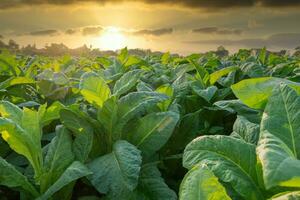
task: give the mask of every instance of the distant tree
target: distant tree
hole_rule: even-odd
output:
[[[229,51],[224,48],[226,47],[220,46],[216,49],[218,50],[214,53],[217,53],[215,54],[221,57],[224,57],[229,55]]]
[[[13,51],[15,51],[19,50],[19,44],[16,44],[18,43],[13,40],[11,38],[8,43],[8,48]]]
[[[299,46],[295,48],[295,51],[293,55],[295,56],[299,56],[300,58],[300,46]]]

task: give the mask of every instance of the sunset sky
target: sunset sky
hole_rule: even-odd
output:
[[[300,0],[175,0],[134,0],[130,1],[120,0],[0,0],[0,38],[5,41],[13,39],[22,45],[35,44],[39,47],[52,43],[63,43],[72,48],[81,46],[84,44],[91,45],[95,48],[115,50],[126,46],[130,48],[140,48],[174,52],[184,54],[215,49],[222,44],[230,50],[234,51],[239,48],[246,48],[266,46],[272,50],[285,49],[292,49],[300,45]]]

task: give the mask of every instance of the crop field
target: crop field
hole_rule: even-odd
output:
[[[300,56],[296,54],[280,54],[261,49],[254,51],[243,49],[232,55],[219,55],[212,53],[181,56],[168,53],[161,54],[149,53],[145,56],[132,54],[125,47],[115,56],[55,56],[29,55],[1,50],[0,57],[0,200],[67,200],[71,199],[86,200],[263,200],[300,200]]]

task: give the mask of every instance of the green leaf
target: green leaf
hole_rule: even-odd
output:
[[[20,125],[29,136],[38,148],[40,149],[41,147],[40,140],[41,142],[42,133],[39,113],[38,112],[27,108],[23,108],[23,112],[22,121]]]
[[[35,171],[35,176],[39,178],[42,168],[41,169],[42,162],[42,153],[40,141],[37,142],[35,135],[30,132],[28,132],[23,129],[17,124],[12,121],[12,120],[4,118],[0,118],[0,133],[2,137],[16,153],[20,154],[26,157],[33,167]]]
[[[103,103],[110,97],[111,93],[110,89],[106,83],[104,79],[94,73],[90,72],[86,72],[88,73],[83,74],[80,81],[79,87],[81,91],[80,91],[83,96],[89,103],[94,104],[100,107],[102,107]]]
[[[161,113],[151,113],[140,119],[138,121],[133,129],[129,131],[129,141],[133,144],[139,149],[141,150],[144,155],[151,156],[163,146],[168,140],[172,134],[175,127],[179,119],[179,114],[172,112],[163,112]]]
[[[2,90],[15,85],[24,84],[30,84],[35,83],[35,81],[29,78],[23,77],[12,77],[0,83],[0,90]]]
[[[127,47],[126,47],[122,49],[121,49],[120,53],[117,57],[118,59],[122,65],[125,64],[126,60],[127,62],[128,56],[129,56]]]
[[[258,56],[258,61],[259,59],[260,63],[264,65],[266,63],[267,59],[267,54],[266,47],[265,47],[261,49]]]
[[[147,164],[143,166],[142,166],[139,179],[139,183],[135,191],[130,193],[131,194],[129,199],[132,200],[176,200],[177,198],[176,193],[168,187],[168,186],[164,181],[162,177],[160,172],[154,164]]]
[[[213,85],[222,77],[228,74],[233,71],[235,71],[240,68],[237,68],[239,67],[234,66],[230,67],[224,68],[214,72],[208,76],[210,76],[210,84]]]
[[[300,187],[300,98],[295,91],[287,86],[282,84],[278,88],[274,89],[273,93],[269,100],[263,115],[261,126],[261,133],[259,143],[257,148],[257,152],[263,168],[264,181],[267,189],[277,186],[294,187]]]
[[[135,117],[137,117],[146,112],[146,109],[148,109],[157,105],[157,103],[164,101],[168,99],[169,98],[165,95],[154,92],[133,92],[121,98],[118,102],[118,122],[114,129],[113,137],[115,141],[121,138],[121,133],[124,126],[128,121]]]
[[[132,66],[135,65],[142,63],[143,61],[142,59],[136,56],[129,55],[125,63],[124,62],[124,67],[127,68]]]
[[[140,152],[136,147],[125,141],[120,140],[115,143],[113,147],[113,151],[109,154],[107,154],[96,159],[87,165],[93,173],[92,175],[88,177],[94,187],[100,192],[106,194],[112,199],[120,199],[119,197],[125,192],[132,191],[136,188],[140,171],[142,159]]]
[[[60,118],[62,123],[65,126],[75,134],[75,137],[73,145],[73,149],[76,159],[82,162],[86,161],[90,152],[92,148],[93,142],[93,129],[91,124],[84,118],[70,110],[64,109],[60,111]]]
[[[258,124],[253,123],[247,120],[245,117],[241,116],[238,115],[236,120],[233,126],[233,133],[230,135],[241,139],[242,139],[245,141],[256,145],[258,141],[259,133],[260,128]]]
[[[144,92],[142,91],[147,92],[153,92],[153,88],[151,87],[152,86],[142,81],[140,81],[137,85],[137,91],[140,92]]]
[[[169,99],[164,101],[164,102],[159,103],[158,105],[161,109],[163,111],[167,111],[169,106],[172,102],[173,94],[174,96],[174,91],[172,87],[170,85],[166,84],[164,85],[163,85],[157,88],[155,91],[159,93],[167,95],[169,98]]]
[[[216,103],[212,104],[218,108],[216,109],[225,110],[231,113],[236,113],[239,115],[244,117],[248,120],[253,123],[260,123],[262,114],[263,113],[258,110],[257,110],[250,108],[244,104],[239,100],[221,100],[223,101],[214,102]]]
[[[59,114],[60,110],[64,108],[65,106],[58,101],[56,101],[47,108],[44,115],[42,117],[42,126],[44,126],[48,125],[54,120],[59,119]]]
[[[209,74],[207,70],[202,66],[201,66],[193,60],[189,59],[188,60],[197,71],[197,78],[200,82],[203,88],[205,88],[207,84],[207,83],[209,80]]]
[[[118,115],[118,106],[116,98],[114,96],[112,97],[106,101],[101,109],[98,109],[97,116],[97,121],[101,127],[99,128],[101,129],[103,133],[103,137],[100,139],[104,141],[103,142],[101,148],[104,149],[104,152],[110,152],[115,141],[119,140],[121,137],[121,133],[122,125],[118,130],[118,124],[119,120]],[[99,153],[97,156],[98,157]]]
[[[57,180],[69,165],[73,162],[74,158],[74,155],[72,151],[72,139],[69,133],[66,128],[60,126],[59,128],[58,126],[56,131],[57,135],[54,139],[53,138],[50,144],[49,144],[47,153],[45,157],[44,166],[43,170],[44,172],[41,179],[41,187],[43,192]]]
[[[238,193],[245,199],[264,199],[257,183],[256,166],[256,161],[255,146],[238,139],[227,136],[222,136],[205,136],[194,139],[185,149],[183,157],[183,166],[190,169],[197,165],[207,165],[208,167],[222,182],[229,183],[232,187]]]
[[[168,64],[169,61],[171,57],[169,52],[167,52],[163,54],[161,58],[161,63],[165,65]]]
[[[204,99],[208,102],[210,102],[212,98],[213,98],[216,93],[218,89],[216,86],[211,86],[205,89],[202,89],[196,86],[197,85],[192,85],[192,88],[195,93]]]
[[[60,190],[65,186],[66,186],[76,180],[89,175],[91,174],[91,171],[84,165],[80,162],[78,161],[74,161],[63,173],[59,178],[43,195],[36,199],[39,200],[47,200],[54,194]]]
[[[3,185],[11,188],[15,188],[19,190],[20,191],[25,191],[30,194],[34,197],[36,197],[40,194],[37,191],[28,180],[28,179],[17,170],[16,170],[14,166],[5,161],[1,156],[0,159],[0,169],[1,167],[0,174],[0,185]]]
[[[17,106],[7,101],[1,101],[0,104],[0,114],[2,117],[11,119],[13,122],[17,123],[21,123],[22,117],[23,114],[21,109]]]
[[[96,63],[97,62],[103,66],[104,68],[108,68],[109,66],[113,64],[113,63],[109,58],[103,57],[97,57],[96,59]]]
[[[271,200],[299,200],[300,198],[300,191],[295,191],[291,192],[286,192],[278,194],[272,197]]]
[[[233,85],[231,87],[234,93],[243,103],[252,108],[259,109],[263,109],[272,93],[273,88],[277,88],[282,83],[284,83],[295,89],[298,93],[299,95],[300,91],[300,83],[293,82],[285,79],[283,79],[272,77],[261,77],[263,78],[259,78],[247,79]]]
[[[185,176],[180,186],[179,197],[180,200],[193,200],[210,199],[231,200],[231,199],[227,194],[225,189],[218,180],[218,178],[214,175],[212,171],[211,171],[205,167],[201,167],[198,165],[194,167],[185,175]]]
[[[133,88],[136,84],[140,77],[142,70],[133,70],[124,74],[116,83],[113,90],[113,94],[117,96],[124,94]]]

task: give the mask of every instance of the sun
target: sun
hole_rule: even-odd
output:
[[[108,50],[115,50],[120,49],[126,46],[126,39],[124,35],[122,33],[119,28],[113,27],[110,27],[106,28],[99,38],[98,43],[101,49]]]

